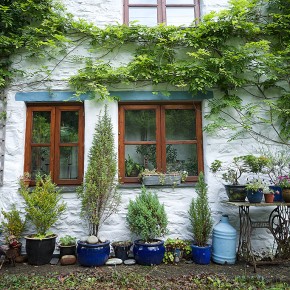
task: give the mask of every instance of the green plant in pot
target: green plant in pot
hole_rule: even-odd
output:
[[[67,236],[60,237],[59,241],[58,245],[59,243],[60,254],[60,258],[65,255],[76,255],[76,238],[70,235],[65,235]]]
[[[28,257],[28,264],[41,265],[49,263],[52,257],[55,247],[56,237],[58,236],[48,231],[56,222],[66,209],[66,204],[61,199],[61,190],[58,190],[56,184],[53,183],[50,175],[46,175],[36,174],[36,184],[34,188],[30,190],[24,183],[20,181],[20,193],[24,200],[27,219],[34,227],[36,231],[36,233],[26,236],[26,250]]]
[[[128,157],[125,161],[125,168],[126,176],[131,177],[137,177],[140,172],[143,168],[143,166],[133,160],[133,159],[129,154]]]
[[[81,216],[87,223],[90,237],[85,241],[78,241],[77,246],[78,262],[84,266],[99,266],[104,264],[109,257],[110,251],[110,241],[100,241],[98,237],[99,230],[101,226],[112,214],[116,212],[120,202],[120,195],[117,190],[117,164],[116,153],[114,143],[113,126],[107,111],[107,105],[103,115],[99,116],[98,121],[96,125],[91,148],[90,149],[88,159],[88,165],[83,184],[77,190],[77,194],[81,204]]]
[[[130,200],[128,207],[128,210],[126,218],[130,231],[140,238],[134,241],[133,253],[137,263],[143,265],[157,265],[161,263],[165,253],[164,240],[157,239],[167,233],[167,229],[168,221],[164,206],[159,200],[157,194],[147,191],[146,187],[142,185],[141,192],[134,201]]]
[[[191,246],[192,248],[192,254],[194,262],[201,264],[209,264],[211,257],[211,246],[207,244],[212,230],[213,222],[211,211],[208,201],[208,190],[207,185],[204,179],[204,176],[202,172],[200,172],[197,183],[195,189],[197,193],[197,197],[192,199],[190,206],[189,212],[189,217],[191,225],[194,242]]]
[[[251,203],[260,203],[262,200],[263,196],[263,192],[266,188],[265,181],[259,178],[254,178],[251,180],[246,184],[247,194],[248,201]]]
[[[168,238],[164,243],[166,251],[165,252],[164,256],[163,261],[165,264],[172,263],[177,263],[181,260],[180,259],[188,257],[191,253],[192,251],[190,245],[190,241],[184,240],[177,238]]]

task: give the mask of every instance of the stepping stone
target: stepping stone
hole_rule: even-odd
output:
[[[119,265],[123,263],[123,261],[121,259],[117,258],[110,258],[112,259],[108,259],[106,263],[106,265]]]
[[[124,264],[127,265],[132,265],[136,264],[136,263],[135,259],[128,259],[124,261]]]

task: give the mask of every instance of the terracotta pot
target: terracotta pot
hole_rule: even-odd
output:
[[[266,203],[273,203],[274,201],[274,199],[275,195],[273,194],[264,194],[264,198]]]
[[[283,188],[282,191],[282,195],[283,199],[286,203],[290,203],[290,188]]]

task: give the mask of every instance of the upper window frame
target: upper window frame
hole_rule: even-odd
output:
[[[56,104],[48,103],[30,103],[27,104],[26,119],[25,153],[24,156],[24,172],[31,172],[31,154],[33,145],[32,140],[33,112],[51,112],[51,124],[50,141],[49,146],[51,151],[50,154],[50,161],[49,170],[53,182],[59,185],[78,185],[83,182],[84,170],[84,108],[83,104],[71,103],[54,103]],[[64,111],[79,111],[78,130],[78,135],[79,137],[78,142],[73,144],[74,146],[78,146],[78,179],[59,179],[60,165],[60,148],[67,145],[60,143],[60,132],[61,112]],[[29,185],[34,185],[36,181],[32,180]]]
[[[123,0],[123,14],[124,24],[129,25],[129,8],[132,7],[157,7],[157,24],[163,23],[167,24],[166,12],[166,8],[169,7],[176,7],[180,8],[185,7],[194,7],[195,22],[197,23],[200,18],[200,0],[193,0],[194,4],[166,4],[166,0],[157,0],[157,4],[130,4],[129,1],[131,0]],[[143,1],[146,2],[146,0]]]

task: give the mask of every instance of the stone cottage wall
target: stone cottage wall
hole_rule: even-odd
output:
[[[4,183],[0,190],[0,209],[8,210],[12,203],[16,203],[19,209],[23,211],[23,204],[18,191],[18,179],[23,172],[24,148],[26,113],[25,102],[15,101],[15,94],[20,91],[41,91],[48,90],[44,87],[25,87],[15,84],[8,92],[6,142]],[[218,158],[226,161],[237,155],[247,154],[258,148],[258,144],[249,139],[242,139],[227,143],[227,132],[224,133],[225,138],[210,136],[204,133],[204,168],[206,179],[209,185],[209,199],[215,223],[219,221],[222,214],[229,214],[231,224],[238,230],[239,228],[238,208],[231,207],[222,203],[227,199],[223,186],[209,171],[209,167],[212,161]],[[178,237],[186,239],[192,239],[187,212],[191,200],[196,194],[193,187],[156,187],[151,190],[157,192],[160,200],[165,206],[169,221],[169,232],[166,237]],[[102,27],[107,23],[122,22],[122,0],[63,0],[69,11],[77,17],[81,17],[93,22]],[[114,241],[132,238],[126,225],[125,218],[129,201],[135,198],[141,188],[129,188],[121,187],[122,203],[117,214],[110,217],[100,230],[100,238],[107,239]],[[70,234],[78,238],[88,234],[85,223],[83,223],[79,215],[80,211],[80,205],[75,193],[66,191],[63,195],[63,199],[67,202],[68,209],[51,230],[60,236]],[[94,128],[98,115],[104,106],[93,101],[85,101],[85,155],[86,157],[91,144]],[[272,239],[268,231],[263,230],[253,234],[254,241],[253,246],[261,255],[272,248]],[[206,13],[214,9],[218,10],[227,6],[227,1],[203,0],[201,9],[202,13]],[[79,68],[69,63],[64,63],[54,73],[55,79],[61,79],[61,76],[69,76]],[[109,108],[114,126],[114,133],[116,137],[116,149],[118,137],[118,104],[110,101]],[[51,90],[68,90],[67,83],[59,81],[50,83]],[[255,217],[267,219],[270,208],[255,211]],[[203,111],[207,110],[207,101],[203,101]],[[32,228],[28,228],[26,234],[34,232]],[[29,65],[22,61],[19,65]],[[85,162],[85,169],[87,165],[87,156]],[[78,53],[82,53],[81,47]],[[213,93],[217,95],[218,91]],[[202,121],[206,124],[206,120]]]

